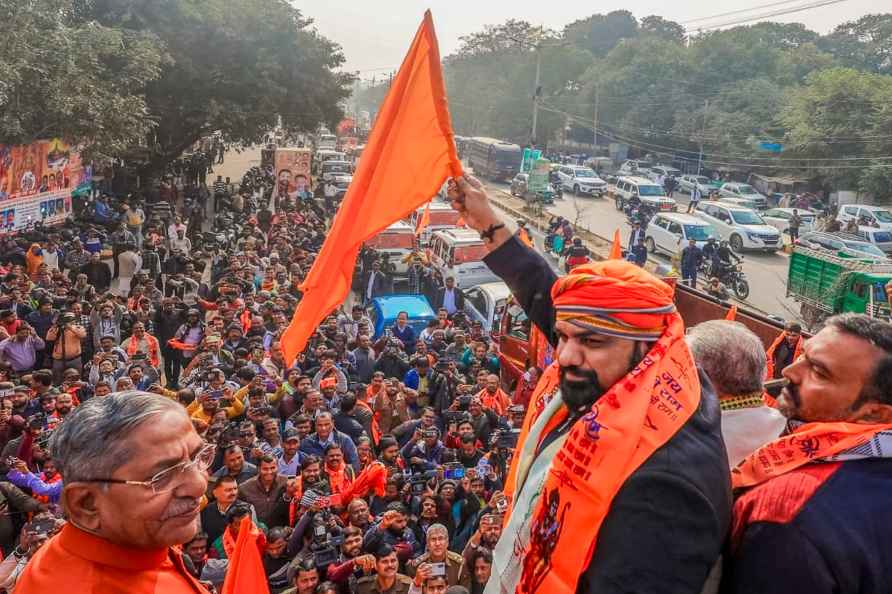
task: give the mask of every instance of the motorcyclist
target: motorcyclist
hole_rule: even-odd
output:
[[[590,261],[590,251],[582,243],[581,238],[577,237],[574,238],[571,246],[567,252],[567,257],[565,265],[566,271],[568,272],[575,267],[586,263]]]
[[[711,263],[715,256],[716,251],[718,250],[718,246],[714,237],[709,237],[706,244],[702,249],[703,255],[704,260]]]
[[[713,257],[713,269],[711,275],[723,279],[727,273],[735,264],[740,263],[742,259],[732,251],[727,241],[723,240],[720,244]],[[734,261],[732,264],[732,258]]]

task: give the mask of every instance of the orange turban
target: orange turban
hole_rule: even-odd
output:
[[[656,340],[662,335],[672,317],[677,315],[673,300],[674,294],[672,287],[636,265],[624,260],[607,260],[575,267],[570,274],[559,279],[554,284],[551,291],[558,321],[566,321],[584,329],[622,338],[651,341]]]

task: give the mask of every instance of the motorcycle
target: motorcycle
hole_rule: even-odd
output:
[[[749,284],[746,278],[746,274],[742,270],[742,264],[739,263],[735,265],[726,265],[721,268],[719,272],[719,278],[720,282],[731,289],[739,300],[745,300],[749,295],[750,289]]]

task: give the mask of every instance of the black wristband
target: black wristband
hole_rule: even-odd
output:
[[[490,225],[486,230],[480,232],[479,235],[481,239],[489,241],[493,241],[493,238],[496,231],[506,227],[502,223]]]

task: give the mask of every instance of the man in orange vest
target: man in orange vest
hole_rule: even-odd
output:
[[[583,592],[602,593],[636,592],[699,593],[717,564],[730,519],[731,495],[728,462],[722,445],[719,405],[706,377],[699,375],[684,339],[684,325],[674,306],[672,288],[642,269],[621,259],[579,266],[569,276],[558,279],[547,262],[504,228],[477,179],[460,178],[450,190],[453,206],[482,237],[489,252],[483,261],[509,285],[520,306],[555,347],[555,362],[546,369],[533,395],[505,488],[511,502],[501,540],[495,548],[493,567],[485,593]]]
[[[17,582],[17,592],[53,592],[63,584],[68,593],[200,594],[207,591],[185,568],[180,552],[173,548],[189,540],[198,532],[200,503],[207,486],[207,470],[214,458],[214,447],[202,442],[181,404],[151,393],[130,391],[111,394],[103,398],[94,398],[76,408],[53,434],[52,455],[64,477],[63,502],[68,522],[63,529],[35,554]]]
[[[887,569],[892,563],[892,535],[887,528],[892,522],[890,495],[892,491],[892,324],[860,314],[843,314],[829,318],[821,331],[804,343],[802,355],[782,371],[788,383],[778,399],[779,408],[790,421],[787,432],[745,458],[732,472],[733,486],[743,493],[735,502],[730,547],[731,556],[723,574],[722,592],[776,594],[787,592],[826,594],[833,592],[892,592],[892,576]]]

